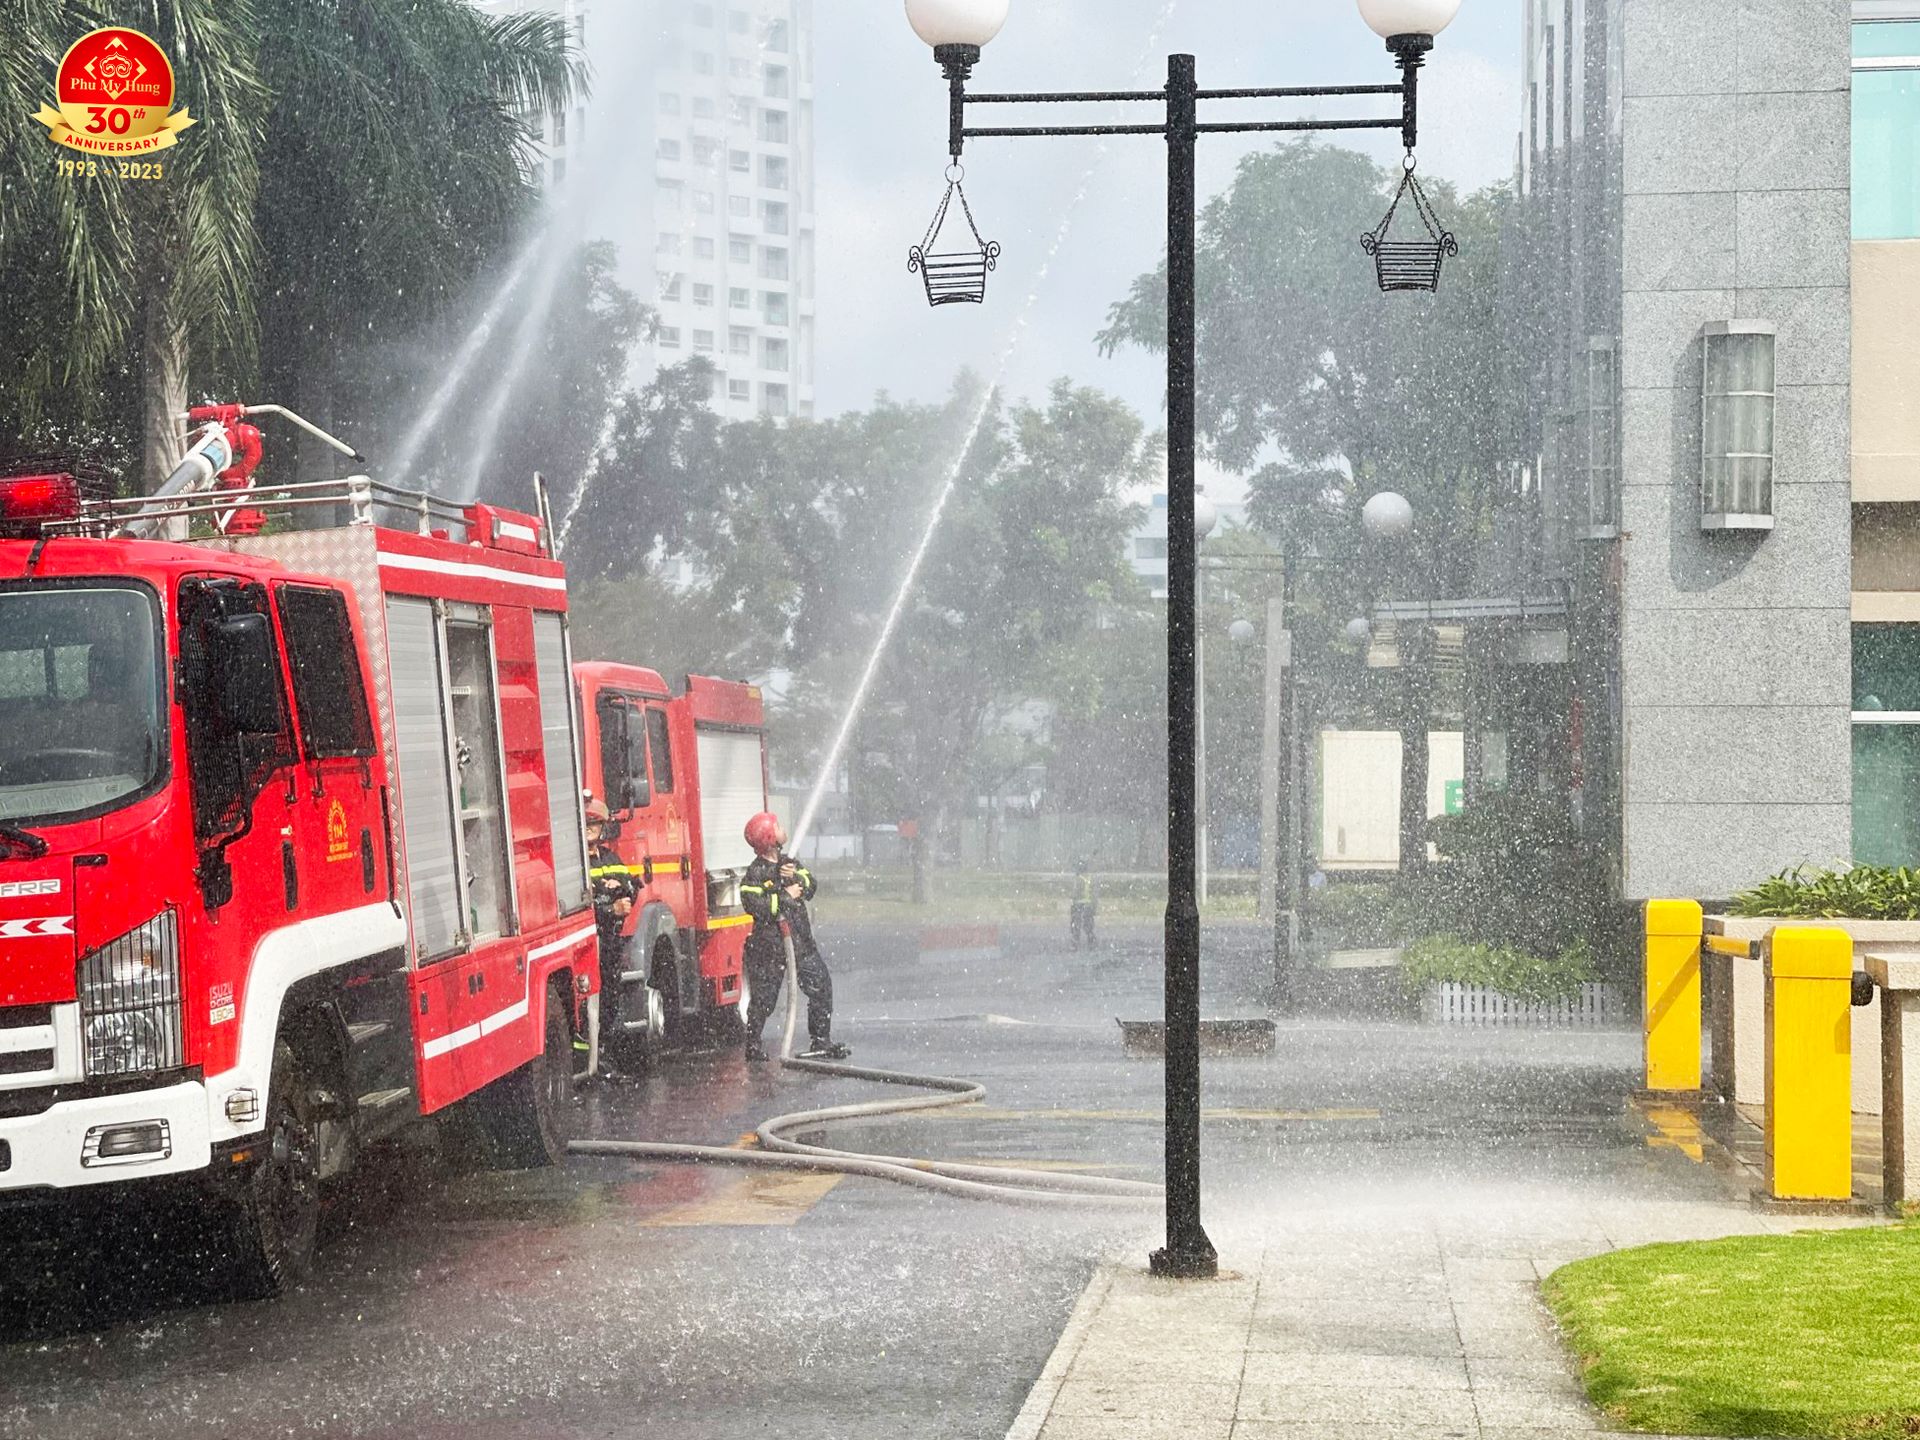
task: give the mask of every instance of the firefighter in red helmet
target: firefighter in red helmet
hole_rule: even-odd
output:
[[[852,1052],[831,1040],[832,988],[830,972],[813,936],[808,906],[817,888],[809,871],[782,851],[787,838],[778,817],[764,811],[752,817],[745,826],[745,839],[757,854],[739,886],[743,904],[755,923],[745,947],[745,963],[751,986],[746,1048],[748,1060],[765,1060],[761,1032],[778,999],[785,973],[785,936],[792,936],[799,987],[808,1002],[807,1022],[809,1045],[802,1059],[843,1059]]]

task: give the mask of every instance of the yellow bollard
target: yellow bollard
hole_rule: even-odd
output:
[[[1851,1196],[1851,1006],[1852,942],[1846,932],[1836,929],[1782,926],[1772,931],[1766,963],[1765,1129],[1766,1185],[1775,1200],[1847,1201]]]
[[[1645,1086],[1651,1092],[1698,1092],[1701,1082],[1701,945],[1703,914],[1700,903],[1683,900],[1648,900],[1645,907],[1644,1032]]]

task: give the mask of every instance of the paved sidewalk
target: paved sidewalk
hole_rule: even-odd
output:
[[[1764,1215],[1731,1198],[1594,1203],[1577,1186],[1463,1195],[1451,1189],[1441,1207],[1362,1201],[1284,1210],[1255,1229],[1215,1235],[1228,1276],[1214,1282],[1162,1282],[1146,1275],[1139,1260],[1106,1265],[1096,1273],[1007,1440],[1403,1440],[1407,1437],[1477,1437],[1481,1440],[1555,1440],[1608,1428],[1585,1398],[1538,1293],[1538,1281],[1569,1260],[1621,1246],[1840,1223]]]

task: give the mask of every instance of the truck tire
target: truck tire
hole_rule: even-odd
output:
[[[664,1013],[664,1045],[678,1047],[688,1040],[688,1018],[683,1014],[678,953],[673,937],[669,932],[656,938],[649,965],[650,987],[660,998]]]
[[[481,1092],[479,1110],[492,1145],[495,1161],[503,1169],[531,1169],[555,1165],[563,1159],[573,1127],[572,1038],[565,995],[558,986],[548,995],[543,1050],[535,1057]]]
[[[270,1081],[265,1131],[260,1142],[264,1154],[245,1177],[234,1203],[232,1236],[237,1286],[250,1297],[270,1298],[284,1293],[310,1273],[316,1248],[320,1205],[316,1107],[312,1076],[302,1058],[284,1038],[276,1041]]]
[[[615,981],[619,987],[613,1010],[613,1023],[606,1033],[606,1052],[618,1067],[639,1071],[657,1062],[665,1048],[668,1020],[666,998],[651,985],[625,985]],[[642,1029],[630,1030],[625,1027],[633,1020],[644,1021]]]

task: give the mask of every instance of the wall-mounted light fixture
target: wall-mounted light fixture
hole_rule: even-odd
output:
[[[1707,323],[1702,332],[1702,419],[1701,528],[1708,531],[1773,529],[1773,490],[1776,333],[1773,324],[1756,319]]]

